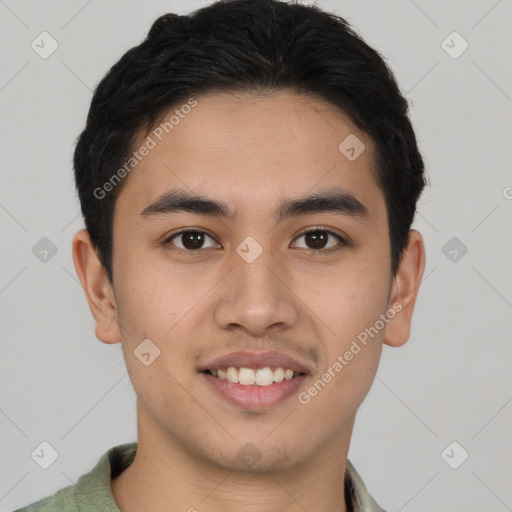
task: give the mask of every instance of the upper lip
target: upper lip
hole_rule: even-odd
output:
[[[257,352],[245,351],[239,351],[222,355],[210,361],[200,368],[200,371],[223,369],[231,366],[236,367],[242,367],[256,369],[266,367],[281,367],[285,369],[290,369],[299,373],[310,373],[308,366],[293,357],[277,351],[261,351]]]

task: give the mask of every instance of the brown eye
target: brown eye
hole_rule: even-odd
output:
[[[306,245],[304,248],[315,251],[328,251],[334,248],[338,245],[344,245],[344,240],[338,235],[330,231],[323,229],[314,229],[303,233],[296,239],[298,239],[303,237]],[[338,243],[331,244],[330,246],[326,247],[329,241],[329,238],[334,238],[338,240]]]
[[[175,245],[179,249],[187,251],[198,251],[199,249],[213,247],[217,244],[209,235],[202,231],[196,230],[186,230],[175,234],[168,238],[165,243]],[[204,245],[209,238],[213,243],[206,247]],[[174,242],[177,239],[178,243]]]
[[[306,243],[310,248],[317,249],[321,249],[325,248],[329,235],[324,232],[320,231],[310,232],[304,234]]]

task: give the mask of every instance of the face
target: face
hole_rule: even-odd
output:
[[[156,143],[128,177],[115,205],[113,236],[113,291],[118,330],[131,380],[138,397],[139,428],[165,446],[175,446],[202,461],[234,470],[259,472],[291,468],[347,444],[357,409],[372,384],[388,327],[400,316],[390,264],[390,247],[385,200],[372,171],[374,144],[342,113],[326,102],[284,91],[265,97],[216,93],[195,98],[197,103],[160,141],[153,131],[150,135]],[[103,336],[105,342],[115,342],[116,335]],[[199,195],[205,202],[185,201]],[[339,146],[349,135],[351,144]]]

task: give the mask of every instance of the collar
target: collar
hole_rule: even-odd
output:
[[[121,512],[116,504],[111,491],[110,482],[132,463],[135,457],[138,443],[132,442],[115,446],[104,453],[94,468],[88,473],[80,477],[76,485],[75,499],[79,509],[90,505],[92,496],[98,496],[105,505],[101,508],[105,512]],[[347,512],[385,512],[373,499],[368,492],[364,483],[351,462],[347,459],[344,481],[346,499],[348,506]]]

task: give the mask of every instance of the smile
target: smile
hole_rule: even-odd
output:
[[[266,408],[279,403],[298,392],[308,375],[279,367],[273,369],[268,367],[257,369],[229,367],[227,369],[207,370],[200,374],[205,381],[211,392],[229,403],[247,410],[256,410]]]
[[[268,386],[274,383],[279,383],[285,380],[289,380],[301,374],[293,370],[280,367],[272,368],[267,366],[257,369],[230,366],[213,370],[206,370],[210,375],[215,376],[222,380],[226,380],[231,383],[248,386],[252,385],[263,386]]]

